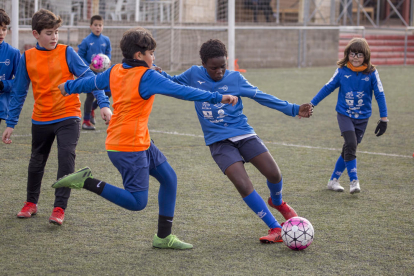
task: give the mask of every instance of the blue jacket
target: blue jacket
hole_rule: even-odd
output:
[[[223,96],[219,93],[213,93],[190,87],[179,85],[167,79],[154,70],[147,70],[142,77],[140,82],[139,91],[140,94],[143,99],[147,99],[156,94],[160,94],[190,101],[207,101],[218,105],[222,100]],[[91,91],[97,89],[113,89],[110,85],[110,74],[113,67],[93,77],[67,81],[65,85],[65,89],[68,94],[79,93],[83,91]],[[132,68],[132,67],[124,63],[123,64],[123,68]]]
[[[7,127],[14,127],[17,123],[27,95],[29,86],[31,81],[27,72],[25,54],[23,54],[17,69],[17,71],[11,97],[8,116],[6,120]],[[69,69],[72,74],[78,78],[89,77],[95,75],[74,50],[72,47],[68,46],[66,52],[66,58]],[[110,103],[107,97],[102,90],[92,91],[98,102],[100,108],[109,107]],[[68,117],[57,120],[42,122],[36,121],[32,119],[32,124],[50,124],[62,121],[73,117]],[[46,49],[36,44],[36,48],[43,51],[47,51]]]
[[[380,117],[387,117],[387,107],[383,87],[377,70],[371,73],[367,74],[359,72],[355,72],[345,66],[336,70],[333,76],[329,81],[317,94],[311,101],[312,104],[316,106],[321,101],[339,87],[338,98],[336,109],[337,112],[346,116],[357,119],[366,119],[370,117],[372,113],[372,95],[374,94],[379,107]]]
[[[177,83],[211,91],[217,91],[222,94],[228,94],[238,96],[238,103],[234,106],[227,104],[217,104],[213,105],[203,102],[195,102],[195,107],[204,135],[206,146],[232,137],[247,134],[255,134],[254,129],[247,123],[248,119],[243,113],[243,105],[241,97],[247,97],[254,100],[260,104],[282,112],[285,114],[293,117],[297,115],[299,111],[299,105],[293,104],[286,101],[283,101],[272,95],[267,94],[261,91],[256,87],[250,84],[239,72],[226,70],[223,78],[217,82],[211,79],[206,69],[201,66],[193,66],[183,73],[173,77],[164,72],[161,74]]]
[[[80,57],[84,60],[87,65],[91,64],[91,61],[93,57],[94,56],[101,53],[107,55],[111,60],[111,47],[110,40],[107,36],[101,35],[97,36],[91,32],[89,35],[82,40],[81,44],[78,45],[78,53]]]
[[[20,59],[21,55],[19,50],[11,46],[4,41],[0,45],[0,81],[2,81],[4,86],[2,90],[0,90],[0,119],[6,119],[7,117],[9,103],[10,101],[12,88],[14,81],[13,77],[15,77],[17,69]]]

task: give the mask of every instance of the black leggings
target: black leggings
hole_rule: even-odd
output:
[[[84,116],[83,114],[84,120],[90,120],[92,110],[95,110],[98,106],[98,104],[96,100],[94,102],[95,97],[94,97],[93,93],[87,93],[86,99],[84,105]],[[111,93],[112,92],[108,91],[104,93],[110,98],[111,97]]]
[[[345,162],[354,160],[356,157],[356,151],[358,143],[357,142],[357,137],[355,131],[346,131],[342,133],[342,135],[344,139],[344,143],[341,155],[345,161]]]

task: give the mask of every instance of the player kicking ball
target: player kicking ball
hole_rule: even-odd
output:
[[[257,135],[254,130],[247,122],[247,118],[244,114],[241,97],[247,97],[267,107],[280,111],[289,116],[310,117],[312,113],[312,106],[308,104],[299,105],[286,102],[263,92],[248,82],[239,72],[226,70],[227,53],[225,45],[219,40],[209,40],[202,45],[200,51],[202,66],[193,66],[182,74],[172,77],[161,71],[164,76],[180,84],[212,91],[218,91],[224,95],[233,95],[238,97],[239,101],[235,106],[195,102],[196,111],[203,131],[206,144],[210,149],[213,158],[222,171],[234,185],[245,202],[269,228],[268,235],[260,238],[260,242],[265,243],[282,242],[281,233],[281,226],[272,214],[261,197],[255,190],[244,166],[244,162],[251,162],[265,177],[270,193],[268,204],[280,212],[286,220],[297,215],[294,209],[282,200],[282,190],[283,182],[282,175],[278,166],[261,139]]]
[[[53,184],[53,188],[65,187],[89,190],[114,203],[129,210],[136,211],[142,210],[147,206],[149,185],[149,175],[155,178],[161,183],[158,196],[159,206],[158,231],[153,238],[153,247],[164,249],[192,249],[192,245],[179,240],[171,231],[175,207],[177,187],[177,176],[164,155],[151,141],[148,128],[148,121],[154,100],[155,94],[162,94],[186,100],[207,102],[214,104],[233,105],[237,103],[237,97],[204,91],[199,89],[179,85],[165,78],[155,71],[150,69],[153,63],[156,43],[150,32],[142,28],[136,28],[125,32],[120,43],[121,48],[124,58],[122,64],[115,65],[104,72],[83,81],[79,79],[58,85],[63,95],[103,89],[112,91],[114,113],[107,130],[106,147],[110,160],[122,175],[124,188],[122,189],[92,177],[91,169],[85,168],[64,177]]]

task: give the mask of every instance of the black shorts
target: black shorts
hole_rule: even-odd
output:
[[[367,126],[368,122],[369,119],[354,119],[339,113],[338,112],[337,117],[337,118],[341,134],[346,131],[354,131],[356,135],[358,144],[361,143],[363,137]]]
[[[265,152],[269,152],[267,148],[259,137],[255,135],[235,142],[233,142],[227,139],[222,141],[217,142],[209,145],[212,157],[215,161],[224,174],[226,169],[231,165],[239,161],[243,162],[248,162],[253,158]]]

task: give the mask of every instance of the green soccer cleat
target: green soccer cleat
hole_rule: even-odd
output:
[[[89,167],[85,167],[85,168],[79,170],[71,174],[65,176],[57,180],[52,186],[52,188],[60,188],[65,187],[75,189],[79,189],[83,188],[84,184],[84,181],[88,178],[93,178],[91,171]]]
[[[193,245],[179,240],[176,236],[171,234],[165,238],[159,238],[155,233],[153,240],[153,247],[163,249],[176,249],[181,250],[192,249]]]

